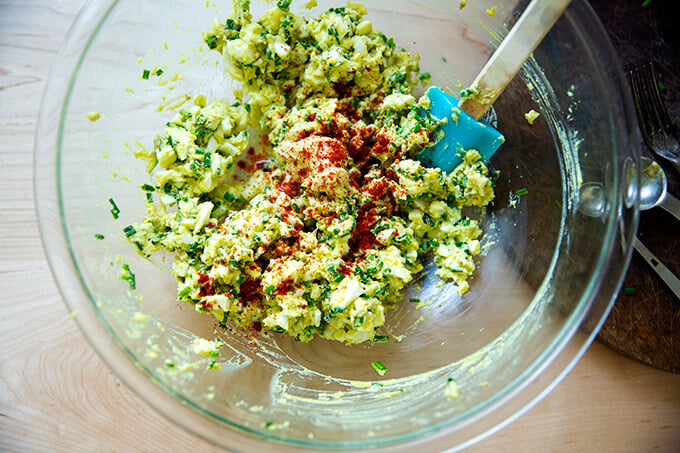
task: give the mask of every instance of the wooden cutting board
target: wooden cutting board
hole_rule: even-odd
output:
[[[622,354],[634,358],[652,366],[680,374],[680,302],[644,260],[635,251],[621,291],[598,337],[599,340]],[[638,236],[643,243],[674,273],[680,277],[680,221],[659,208],[642,212]],[[671,178],[671,168],[665,169]]]
[[[640,256],[635,251],[623,287],[635,292],[628,294],[621,292],[598,337],[600,341],[623,354],[655,367],[680,374],[680,302]],[[644,8],[639,0],[626,0],[615,2],[608,0],[591,0],[591,4],[602,21],[612,41],[626,73],[635,67],[653,61],[661,84],[662,94],[672,118],[680,122],[680,33],[677,28],[680,15],[678,8],[671,8],[669,2],[651,2]],[[671,271],[680,277],[680,222],[659,207],[642,213],[638,237]],[[669,192],[680,198],[680,176],[671,166],[656,158],[666,172],[669,182]],[[642,143],[642,154],[652,157],[651,151]]]

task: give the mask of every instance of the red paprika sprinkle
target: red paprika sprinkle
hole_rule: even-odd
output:
[[[349,242],[350,252],[356,252],[371,248],[375,245],[377,241],[372,229],[378,219],[376,212],[375,205],[372,203],[366,203],[360,207],[357,215],[356,224]]]
[[[379,154],[386,153],[389,151],[390,139],[380,133],[377,137],[376,142],[371,150],[371,154]]]
[[[365,186],[365,191],[369,194],[375,199],[382,199],[386,197],[389,186],[389,181],[384,178],[380,178],[371,182]]]
[[[239,288],[240,301],[243,307],[249,304],[249,303],[258,302],[262,295],[260,287],[260,283],[259,279],[255,280],[248,276],[241,284]]]
[[[292,291],[294,283],[292,279],[288,279],[278,284],[274,292],[278,295],[284,295]]]
[[[292,198],[296,197],[300,195],[301,187],[299,183],[294,182],[290,182],[286,183],[281,183],[277,188],[287,195]]]
[[[214,295],[214,291],[212,279],[207,274],[203,273],[199,273],[198,283],[201,287],[199,293],[199,297],[204,297]]]
[[[346,276],[348,276],[351,274],[352,270],[352,269],[349,263],[343,261],[339,270],[340,273]]]
[[[327,161],[334,166],[344,166],[348,158],[348,153],[344,146],[337,140],[325,137],[316,137],[316,140],[310,141],[308,147],[310,154],[318,161]],[[323,162],[319,162],[320,165]]]

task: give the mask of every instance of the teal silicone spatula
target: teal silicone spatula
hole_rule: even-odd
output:
[[[462,160],[462,150],[477,149],[486,162],[504,141],[504,136],[488,124],[480,120],[513,78],[569,4],[571,0],[532,0],[509,33],[488,61],[460,101],[436,87],[429,88],[427,94],[431,102],[430,113],[437,119],[448,118],[440,127],[444,137],[433,146],[426,149],[417,156],[425,165],[449,171],[456,167]]]

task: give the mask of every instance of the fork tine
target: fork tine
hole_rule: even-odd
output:
[[[661,129],[666,130],[671,126],[671,119],[666,106],[661,96],[658,85],[655,71],[653,66],[650,62],[649,67],[651,85],[650,89],[655,101],[652,103],[655,108],[657,117],[661,125]]]
[[[656,86],[656,81],[652,65],[651,63],[642,67],[642,77],[648,101],[647,104],[649,111],[649,118],[652,122],[647,125],[653,128],[648,132],[652,133],[663,130],[663,124],[662,119],[659,113],[660,108],[658,104],[662,102]]]
[[[632,92],[637,113],[639,126],[646,143],[650,144],[651,142],[650,133],[652,132],[648,129],[649,117],[649,111],[648,103],[643,101],[647,97],[645,93],[645,85],[642,79],[641,72],[644,70],[640,67],[638,67],[633,69],[630,73]]]
[[[630,74],[632,91],[636,107],[636,112],[638,116],[638,122],[645,142],[655,154],[667,160],[680,172],[680,145],[671,132],[673,126],[666,106],[661,96],[652,63],[635,69]]]

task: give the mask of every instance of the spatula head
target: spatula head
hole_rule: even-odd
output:
[[[425,166],[438,167],[447,172],[452,170],[462,162],[462,158],[466,150],[475,149],[480,153],[485,162],[489,159],[505,140],[502,134],[482,120],[478,121],[457,107],[458,100],[436,87],[430,87],[427,92],[431,104],[430,109],[431,115],[439,120],[447,117],[447,121],[440,126],[439,135],[443,137],[433,146],[427,148],[417,156]]]

